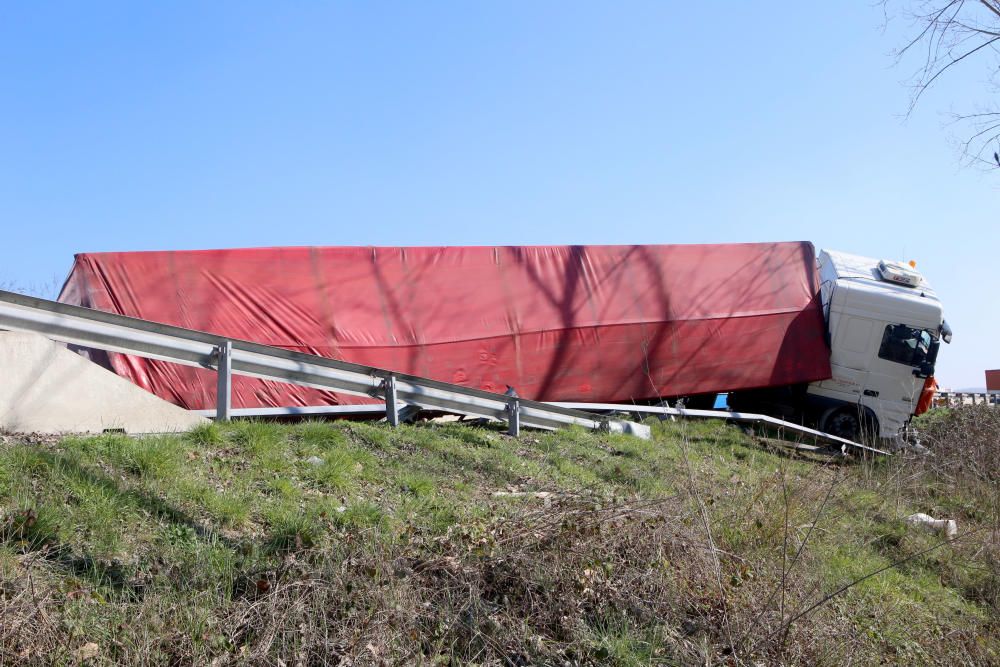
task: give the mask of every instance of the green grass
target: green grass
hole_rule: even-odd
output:
[[[960,656],[969,663],[998,661],[996,544],[986,538],[994,516],[980,494],[997,486],[970,486],[902,460],[841,465],[796,458],[769,450],[736,428],[705,422],[654,423],[651,441],[575,429],[510,438],[498,428],[429,423],[392,429],[382,424],[346,422],[267,423],[206,424],[184,435],[135,438],[118,435],[66,438],[34,444],[8,437],[0,447],[0,609],[5,618],[45,616],[31,626],[6,623],[0,631],[0,664],[39,655],[41,663],[74,664],[74,651],[89,641],[101,646],[101,660],[123,663],[260,663],[387,659],[391,663],[547,663],[647,665],[727,660],[832,664],[926,663]],[[913,511],[954,514],[977,538],[943,545],[936,535],[912,529],[902,519]],[[844,585],[846,589],[787,627],[785,622]]]

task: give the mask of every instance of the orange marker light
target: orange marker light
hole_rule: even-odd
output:
[[[910,267],[915,269],[917,265],[916,264],[915,260],[910,260],[908,263]]]

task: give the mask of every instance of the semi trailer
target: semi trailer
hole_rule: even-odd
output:
[[[845,438],[895,438],[927,400],[940,341],[951,339],[939,299],[914,266],[828,251],[817,252],[809,242],[687,245],[418,247],[312,247],[77,254],[59,301],[468,386],[542,401],[633,404],[683,400],[689,407],[705,407],[723,392],[733,407],[811,424]],[[215,402],[215,375],[210,371],[120,354],[80,351],[157,395],[189,409],[210,409]],[[313,407],[357,403],[366,399],[242,376],[232,384],[233,408]]]

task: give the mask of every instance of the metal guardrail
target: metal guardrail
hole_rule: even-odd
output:
[[[711,418],[737,422],[763,424],[808,436],[821,441],[874,454],[889,456],[889,452],[824,432],[767,415],[723,410],[704,410],[655,406],[558,402],[553,405],[591,411],[598,411],[651,414],[689,418]]]
[[[987,405],[1000,406],[1000,392],[960,392],[940,391],[935,393],[933,403],[936,407],[954,407],[964,405]]]
[[[613,413],[646,416],[719,419],[732,422],[760,424],[808,437],[816,441],[879,455],[891,455],[887,451],[843,438],[798,424],[762,414],[720,410],[702,410],[653,405],[557,402],[546,404],[593,413]],[[309,416],[373,417],[384,414],[384,407],[377,405],[338,405],[333,406],[283,407],[236,409],[232,411],[234,416],[249,417],[266,416],[270,417]],[[820,447],[799,443],[788,443],[795,448],[810,451],[819,451]],[[212,416],[212,410],[196,411],[206,417]]]
[[[578,410],[479,390],[411,375],[290,351],[284,349],[62,303],[0,290],[0,328],[34,332],[56,340],[81,346],[216,370],[218,374],[216,419],[227,420],[231,413],[231,378],[233,373],[385,400],[386,419],[394,426],[399,423],[399,411],[405,404],[471,416],[497,419],[508,423],[511,434],[518,435],[521,426],[552,430],[571,425],[578,425],[589,429],[625,433],[649,439],[649,426],[627,421],[610,419]]]
[[[321,417],[341,417],[352,418],[375,417],[386,416],[386,410],[384,405],[376,404],[305,406],[279,407],[238,408],[230,410],[231,417],[308,417],[312,416]],[[212,418],[216,415],[216,410],[193,410],[191,411],[205,417]]]

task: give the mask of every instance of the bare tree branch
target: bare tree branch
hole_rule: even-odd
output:
[[[1000,0],[883,0],[883,11],[889,16],[889,6],[904,5],[903,15],[913,21],[915,33],[895,54],[897,65],[916,56],[921,61],[910,81],[913,91],[907,113],[911,114],[926,92],[946,74],[961,64],[979,62],[986,67],[989,100],[984,108],[974,113],[953,114],[953,123],[966,127],[959,132],[966,137],[957,143],[966,163],[1000,168],[1000,138],[999,107],[993,98],[1000,86],[1000,14]]]

